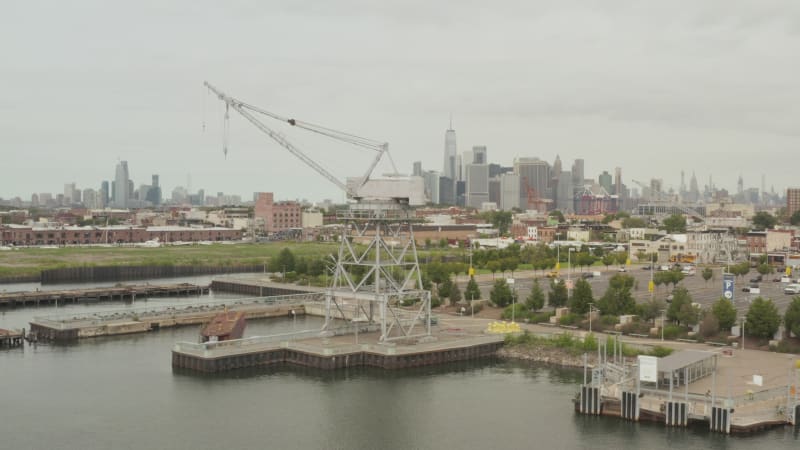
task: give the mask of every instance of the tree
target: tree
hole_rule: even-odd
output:
[[[686,304],[691,309],[692,299],[686,288],[681,287],[681,288],[676,289],[673,295],[673,299],[667,311],[667,316],[670,320],[685,324],[688,324],[685,319],[691,319],[690,312],[685,306]]]
[[[781,319],[777,309],[772,300],[766,300],[761,297],[757,297],[751,304],[746,317],[745,333],[748,335],[763,338],[771,338],[778,329],[780,325]]]
[[[575,264],[580,267],[588,267],[594,264],[596,258],[588,252],[579,252],[573,259]]]
[[[283,248],[279,253],[276,259],[273,269],[284,272],[289,272],[294,271],[295,267],[295,258],[292,252],[289,248]]]
[[[545,300],[545,296],[540,286],[538,279],[534,279],[530,295],[526,299],[526,306],[533,311],[537,311],[544,307]]]
[[[495,274],[495,273],[501,269],[501,265],[500,261],[496,260],[492,260],[487,262],[487,269],[491,271],[493,275],[493,279]]]
[[[800,210],[797,211],[796,211],[790,216],[789,220],[790,224],[795,226],[800,225]]]
[[[777,223],[777,219],[769,213],[765,211],[759,211],[754,215],[752,219],[753,227],[758,230],[772,229]]]
[[[617,274],[610,279],[608,288],[602,297],[598,300],[597,305],[602,314],[618,315],[625,314],[630,314],[636,311],[636,303],[631,293],[635,280],[632,276]]]
[[[614,264],[616,260],[615,254],[611,253],[606,253],[602,258],[602,263],[606,266],[607,270],[609,266]]]
[[[771,265],[764,263],[765,264],[760,264],[757,268],[758,273],[762,275],[767,275],[773,273],[774,271],[773,267]]]
[[[701,273],[702,277],[706,282],[707,285],[707,283],[713,276],[713,270],[709,267],[707,267],[703,269]]]
[[[512,222],[512,213],[509,211],[488,211],[481,214],[482,218],[493,225],[499,231],[500,235],[504,235],[508,233],[509,227]]]
[[[450,304],[453,305],[457,305],[455,304],[462,300],[462,297],[461,292],[458,287],[457,283],[453,283],[450,289],[449,296]]]
[[[733,325],[735,325],[737,317],[737,312],[731,301],[724,298],[720,298],[712,305],[712,309],[711,311],[718,321],[719,329],[726,330],[731,329]]]
[[[557,219],[559,223],[563,223],[565,222],[565,218],[562,212],[558,210],[554,210],[549,213],[549,217]]]
[[[309,263],[308,270],[309,275],[315,276],[319,276],[324,273],[326,268],[324,262],[320,259],[314,259]]]
[[[477,300],[481,298],[481,293],[477,283],[475,281],[473,276],[470,276],[470,279],[467,284],[464,294],[465,298],[469,300]]]
[[[568,300],[568,294],[566,286],[563,281],[553,280],[550,285],[550,291],[548,294],[548,304],[554,308],[562,307],[566,305]]]
[[[686,219],[683,215],[677,214],[673,214],[663,220],[663,225],[667,233],[682,233],[686,231]]]
[[[444,299],[450,296],[452,287],[453,287],[453,283],[449,275],[437,286],[437,293],[440,298]]]
[[[622,220],[622,227],[626,229],[635,228],[646,228],[647,224],[644,219],[635,217],[628,217]]]
[[[495,280],[492,290],[490,292],[490,300],[496,305],[500,307],[504,307],[511,303],[513,298],[513,294],[505,279],[502,278]]]
[[[594,302],[591,286],[585,279],[578,279],[572,292],[572,296],[569,300],[570,311],[579,314],[586,314],[589,310],[589,304]]]
[[[628,259],[628,254],[625,252],[616,252],[615,255],[616,260],[617,264],[622,265],[626,264]]]
[[[784,322],[786,329],[792,332],[796,337],[800,337],[800,296],[795,296],[792,300],[787,309],[784,316]]]

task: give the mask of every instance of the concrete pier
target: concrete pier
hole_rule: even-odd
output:
[[[60,341],[70,341],[82,338],[147,332],[169,327],[189,325],[200,325],[208,322],[217,314],[227,308],[232,311],[243,311],[247,320],[287,316],[294,310],[296,314],[305,314],[304,305],[322,301],[320,294],[299,294],[295,295],[243,299],[200,303],[195,303],[185,306],[147,307],[82,314],[72,314],[37,317],[30,323],[31,331],[39,340]]]
[[[361,343],[355,343],[355,331],[351,329],[337,336],[320,338],[318,330],[308,330],[300,333],[226,341],[212,344],[177,343],[172,350],[172,368],[209,373],[245,368],[287,364],[323,369],[336,369],[360,366],[376,367],[386,369],[401,369],[492,357],[503,344],[504,335],[454,335],[438,334],[430,341],[399,344],[381,344],[377,342],[379,332],[363,332],[358,338]]]
[[[185,283],[165,285],[129,285],[99,288],[67,290],[47,290],[16,292],[8,292],[0,293],[0,306],[10,307],[33,306],[104,301],[129,301],[151,297],[203,295],[209,292],[209,286],[204,286]]]

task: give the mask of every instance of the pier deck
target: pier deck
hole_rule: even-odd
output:
[[[14,347],[22,346],[24,342],[25,336],[25,330],[12,330],[0,329],[0,348],[7,347],[9,348]]]
[[[16,307],[21,306],[32,306],[88,302],[104,300],[108,301],[121,300],[135,300],[139,298],[173,296],[203,295],[209,292],[209,286],[204,286],[186,283],[165,285],[129,285],[99,288],[64,290],[46,290],[15,292],[6,292],[0,293],[0,306]]]
[[[296,314],[305,314],[305,304],[313,305],[321,301],[321,294],[297,294],[293,295],[258,298],[234,299],[223,301],[196,303],[186,306],[169,306],[134,308],[83,314],[72,314],[37,317],[31,322],[31,332],[38,340],[69,341],[81,338],[147,332],[169,327],[188,325],[197,325],[207,323],[217,314],[227,308],[232,311],[243,311],[247,320],[284,316],[288,316],[293,309]]]
[[[302,332],[213,343],[177,343],[172,350],[172,363],[174,368],[209,373],[252,367],[259,367],[280,364],[289,364],[324,369],[335,369],[360,366],[368,366],[389,369],[408,368],[490,357],[504,344],[504,335],[492,334],[436,332],[431,338],[416,342],[378,343],[380,333],[375,331],[360,332],[357,338],[353,327],[343,327],[335,336],[322,337],[319,330],[307,330]]]

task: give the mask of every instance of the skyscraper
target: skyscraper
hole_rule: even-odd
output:
[[[609,194],[613,194],[612,180],[612,176],[607,171],[603,171],[603,173],[598,176],[598,182],[605,190]]]
[[[489,201],[489,168],[487,160],[487,151],[485,146],[474,146],[472,152],[472,161],[465,165],[466,193],[466,206],[480,209],[483,203]],[[499,185],[498,188],[498,195],[499,193]]]
[[[584,185],[584,159],[575,159],[574,164],[573,162],[572,169],[573,185],[577,188],[582,188]]]
[[[102,207],[107,207],[109,204],[109,198],[110,194],[109,189],[109,182],[104,180],[101,184],[100,193],[100,203]]]
[[[116,208],[127,208],[129,204],[130,192],[129,186],[130,182],[127,161],[121,161],[117,164],[114,185],[114,194],[113,203]]]
[[[521,157],[514,160],[514,173],[519,175],[520,187],[520,205],[523,209],[527,209],[539,201],[550,198],[549,184],[551,179],[550,171],[550,167],[548,163],[538,158]]]
[[[423,176],[422,166],[422,162],[420,161],[416,161],[414,162],[413,163],[413,176]]]
[[[450,127],[446,132],[445,137],[444,162],[443,169],[443,176],[456,180],[458,167],[457,164],[457,155],[456,136],[455,132],[452,128],[452,121]]]

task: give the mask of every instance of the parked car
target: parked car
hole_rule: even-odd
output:
[[[784,293],[790,295],[800,294],[800,284],[788,284],[784,289]]]
[[[652,270],[652,266],[651,265],[647,265],[642,267],[643,270]]]
[[[666,298],[666,302],[669,303],[671,303],[672,302],[674,298],[674,294],[669,294]]]
[[[750,287],[746,287],[748,286],[742,288],[742,292],[750,292]]]
[[[663,271],[668,271],[670,270],[670,266],[666,265],[661,265],[658,270]]]
[[[589,279],[594,277],[593,273],[589,272],[585,272],[581,274],[581,278],[584,279]]]
[[[552,271],[548,273],[545,275],[549,278],[557,278],[559,274],[557,271]]]
[[[750,280],[751,283],[755,283],[763,281],[763,276],[761,275],[759,275],[751,279]]]
[[[618,269],[618,272],[627,272],[627,270],[624,266],[620,266]]]

